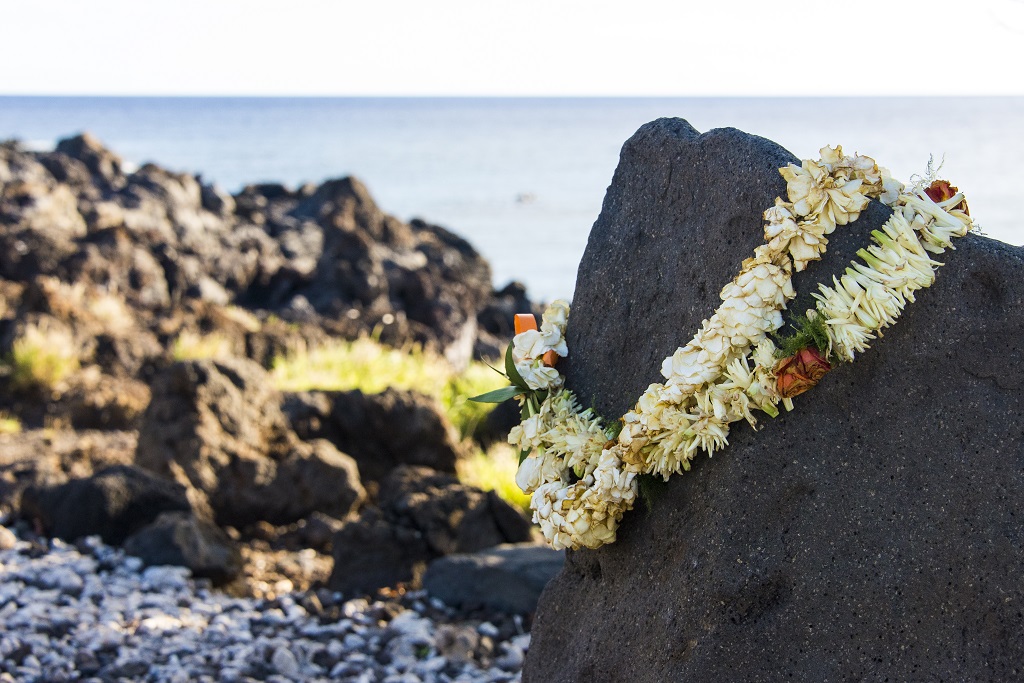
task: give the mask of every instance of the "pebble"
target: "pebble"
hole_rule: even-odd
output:
[[[523,658],[529,647],[529,633],[502,637],[503,630],[488,621],[457,620],[453,610],[420,592],[385,602],[358,598],[345,601],[342,595],[330,592],[285,594],[272,601],[230,597],[191,577],[182,567],[149,567],[92,537],[71,545],[53,540],[40,552],[41,543],[18,540],[16,533],[0,525],[0,548],[7,532],[13,537],[0,555],[0,682],[36,683],[87,680],[146,681],[156,683],[185,683],[191,681],[342,681],[368,683],[506,683],[519,682]]]
[[[12,531],[0,524],[0,551],[13,549],[17,541],[17,538]]]

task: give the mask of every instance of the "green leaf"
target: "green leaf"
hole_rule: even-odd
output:
[[[667,489],[667,481],[658,478],[657,476],[649,474],[645,474],[637,477],[638,491],[640,497],[643,502],[648,514],[652,513],[655,502],[663,496]]]
[[[505,358],[505,366],[507,377],[512,384],[519,387],[524,390],[529,390],[529,388],[517,369],[515,365],[512,352],[514,342],[510,342],[507,348]]]
[[[514,386],[508,386],[467,399],[471,401],[483,403],[501,403],[515,397],[523,392],[521,388]]]
[[[530,453],[530,449],[528,449],[520,451],[519,456],[519,464],[521,465],[524,460],[528,457]]]

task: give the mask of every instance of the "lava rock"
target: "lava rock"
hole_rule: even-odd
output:
[[[461,484],[454,476],[421,467],[399,466],[381,483],[379,508],[366,509],[360,517],[345,524],[333,539],[334,568],[328,584],[332,589],[342,591],[370,591],[401,582],[418,582],[429,561],[444,555],[474,552],[506,543],[522,542],[530,539],[530,524],[522,514],[494,494]]]
[[[318,510],[342,518],[358,506],[365,497],[355,462],[323,440],[310,444],[300,441],[289,428],[280,408],[280,396],[261,367],[243,358],[178,362],[156,377],[152,387],[153,398],[142,420],[136,463],[187,487],[198,512],[212,514],[218,523],[241,527],[263,520],[276,524],[289,524]]]
[[[523,544],[508,544],[471,554],[455,554],[437,559],[430,564],[423,578],[423,586],[432,596],[451,606],[463,608],[480,606],[513,614],[534,613],[540,593],[550,580],[563,568],[564,552],[554,550],[545,545]]]
[[[380,481],[396,467],[403,464],[428,467],[441,472],[454,473],[457,460],[467,455],[452,424],[434,399],[414,391],[389,388],[379,394],[365,394],[358,390],[334,392],[309,392],[287,395],[283,408],[297,434],[304,439],[325,438],[357,461],[361,475],[368,481]]]
[[[125,465],[117,465],[100,471],[88,478],[74,480],[54,487],[31,487],[25,490],[21,499],[21,516],[38,521],[47,533],[71,541],[84,536],[100,535],[106,543],[119,544],[134,531],[154,520],[160,513],[170,511],[190,511],[190,506],[183,487],[161,479],[137,467]]]
[[[649,514],[627,513],[615,543],[597,550],[568,552],[564,569],[541,596],[523,681],[591,681],[596,673],[609,680],[637,681],[938,679],[1009,680],[1019,676],[1024,653],[1024,625],[1017,606],[1024,598],[1024,528],[1020,523],[1024,493],[1024,342],[1024,250],[971,234],[945,255],[935,283],[854,364],[837,367],[811,392],[796,399],[796,411],[763,422],[756,433],[745,424],[733,426],[727,449],[712,459],[698,458],[691,472],[672,478]],[[770,141],[730,129],[699,134],[683,120],[662,120],[645,125],[626,144],[581,264],[568,335],[567,385],[605,416],[621,415],[659,374],[660,361],[689,338],[718,305],[717,294],[762,239],[762,213],[786,188],[776,169],[796,159]],[[829,254],[795,281],[801,296],[844,266],[842,239],[878,226],[886,212],[877,210],[830,236]]]
[[[193,576],[209,578],[217,585],[228,583],[238,576],[243,567],[242,555],[234,542],[218,527],[187,512],[166,512],[161,514],[151,523],[137,531],[125,540],[123,548],[129,554],[140,557],[147,566],[174,565],[190,568]]]

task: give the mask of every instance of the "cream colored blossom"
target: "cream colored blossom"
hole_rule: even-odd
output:
[[[521,462],[516,475],[516,484],[527,494],[534,492],[539,486],[556,482],[561,482],[566,471],[563,461],[553,454],[546,451],[542,451],[527,457]]]
[[[972,226],[972,221],[967,215],[959,211],[948,212],[920,190],[916,194],[902,196],[900,202],[915,213],[912,226],[921,236],[923,246],[927,251],[938,254],[953,247],[952,239],[965,236]],[[963,198],[963,193],[958,193],[945,203],[955,207]]]
[[[853,170],[854,161],[846,168],[847,172],[833,176],[830,171],[828,162],[817,162],[806,160],[800,167],[790,164],[780,171],[787,182],[787,192],[796,217],[811,216],[811,220],[820,224],[825,235],[830,234],[837,225],[844,225],[856,219],[867,206],[873,186],[864,182]],[[820,151],[824,159],[841,161],[841,146],[834,149],[826,147]]]
[[[828,241],[825,235],[825,226],[815,221],[804,221],[798,222],[791,210],[792,206],[777,197],[775,206],[764,213],[765,223],[764,234],[767,245],[772,251],[789,254],[793,260],[794,268],[797,272],[802,271],[808,262],[820,259],[820,255],[824,252]]]
[[[618,525],[624,512],[632,507],[636,496],[635,474],[623,471],[620,459],[609,449],[602,454],[598,467],[593,474],[567,487],[555,482],[538,487],[531,498],[531,506],[534,510],[534,520],[539,526],[546,540],[554,549],[587,547],[595,548],[614,541]]]
[[[878,198],[882,202],[888,206],[893,206],[903,191],[905,187],[903,183],[891,177],[889,170],[885,168],[880,168],[882,179],[882,191]]]
[[[516,368],[529,388],[535,390],[541,390],[557,388],[562,385],[563,379],[556,369],[545,366],[540,359],[523,362],[515,362]]]
[[[559,299],[552,302],[547,308],[543,314],[542,318],[544,322],[548,322],[555,326],[564,334],[570,309],[569,303],[564,300]]]

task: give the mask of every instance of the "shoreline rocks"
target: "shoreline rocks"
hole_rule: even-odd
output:
[[[7,433],[0,434],[0,521],[74,538],[98,534],[131,550],[150,565],[173,561],[224,586],[223,591],[275,598],[327,583],[333,543],[338,533],[378,501],[379,486],[403,463],[431,467],[415,479],[443,478],[443,511],[411,500],[425,492],[410,490],[400,524],[390,503],[388,522],[420,536],[432,534],[422,559],[528,536],[528,524],[519,512],[451,477],[468,449],[434,400],[409,392],[316,392],[282,398],[266,370],[277,356],[368,334],[395,346],[418,344],[445,356],[456,369],[475,354],[505,349],[517,307],[533,308],[520,284],[493,292],[488,264],[464,239],[419,219],[406,223],[384,213],[357,179],[343,178],[294,189],[272,184],[251,185],[234,197],[192,175],[146,164],[133,171],[94,137],[83,135],[61,141],[52,152],[31,152],[12,142],[0,143],[0,423]],[[466,529],[484,529],[472,543],[463,538]],[[446,545],[435,541],[449,531],[457,539]]]
[[[0,681],[34,683],[85,680],[143,680],[168,683],[268,680],[287,681],[418,681],[440,683],[511,683],[517,679],[530,636],[522,630],[523,621],[499,616],[468,618],[421,591],[373,599],[353,598],[326,590],[300,591],[267,600],[236,598],[209,587],[208,581],[191,579],[186,568],[166,566],[143,567],[141,561],[90,537],[70,546],[58,540],[20,540],[0,553]]]

